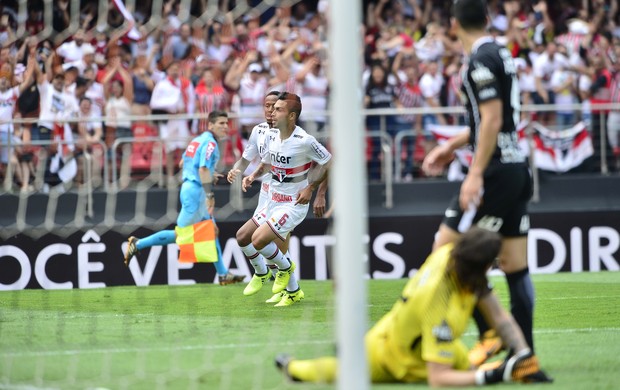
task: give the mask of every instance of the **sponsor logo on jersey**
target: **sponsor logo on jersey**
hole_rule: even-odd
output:
[[[480,87],[495,81],[495,77],[488,67],[482,65],[478,65],[471,73],[471,77],[478,87]]]
[[[283,155],[279,152],[276,153],[270,152],[271,161],[274,162],[282,164],[290,164],[291,157],[288,157]]]
[[[325,152],[324,154],[324,149],[322,146],[322,145],[315,141],[314,140],[311,144],[311,146],[315,153],[320,159],[324,159],[326,156]]]
[[[218,145],[214,142],[213,141],[209,142],[206,148],[206,153],[205,157],[207,160],[210,159],[211,156],[215,150],[217,146]]]
[[[292,136],[295,138],[303,139],[304,138],[303,135],[295,134]]]
[[[499,231],[503,224],[503,218],[487,215],[485,215],[478,221],[476,225],[481,228],[495,232]]]
[[[275,192],[274,193],[273,191],[271,200],[278,203],[292,202],[293,201],[293,197],[291,195],[287,195]]]
[[[498,96],[497,91],[495,88],[489,87],[490,88],[485,88],[480,91],[479,94],[479,98],[482,99],[488,99],[493,98]]]
[[[193,158],[200,144],[199,142],[193,141],[188,146],[185,153],[187,157],[189,157]]]
[[[432,332],[433,336],[437,339],[438,342],[449,342],[453,341],[453,336],[452,331],[448,324],[447,324],[446,320],[443,320],[441,324],[432,328]]]

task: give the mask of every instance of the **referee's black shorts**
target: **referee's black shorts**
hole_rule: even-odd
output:
[[[527,212],[527,205],[532,194],[532,184],[530,172],[526,165],[491,165],[484,173],[484,192],[481,206],[477,210],[469,211],[463,211],[459,205],[459,194],[454,197],[445,213],[442,223],[454,230],[461,233],[465,232],[473,225],[498,232],[505,237],[517,237],[527,235],[529,228],[529,216]]]

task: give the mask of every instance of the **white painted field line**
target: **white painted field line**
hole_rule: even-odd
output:
[[[5,357],[49,356],[77,355],[94,354],[127,353],[137,353],[167,351],[212,350],[250,348],[261,348],[274,344],[270,342],[268,343],[234,343],[214,345],[161,346],[157,347],[134,347],[120,348],[73,350],[43,351],[30,351],[0,352],[0,356]],[[604,332],[620,332],[620,327],[608,327],[604,328],[584,328],[562,329],[541,329],[533,331],[536,334],[565,334],[587,332],[593,333]],[[289,341],[282,344],[286,346],[317,345],[328,344],[333,344],[333,340],[309,340],[305,341]],[[477,332],[467,332],[463,336],[476,336]]]
[[[545,297],[541,298],[537,297],[536,299],[537,301],[542,300],[565,300],[586,299],[603,299],[614,298],[619,299],[620,295],[607,295],[605,296],[572,296],[550,297]]]
[[[116,353],[148,352],[165,351],[209,350],[248,348],[259,348],[268,346],[274,343],[234,343],[214,345],[195,345],[179,346],[139,347],[117,348],[102,349],[80,350],[41,351],[34,351],[0,352],[0,356],[10,357],[15,356],[51,356],[66,355],[89,354]],[[329,340],[310,340],[306,341],[289,341],[282,344],[289,346],[329,344],[334,342]]]
[[[29,385],[16,385],[6,384],[0,383],[0,388],[4,390],[60,390],[60,388],[46,387],[40,387]]]

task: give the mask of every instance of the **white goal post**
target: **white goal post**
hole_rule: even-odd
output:
[[[336,245],[334,254],[336,297],[336,323],[338,346],[338,388],[364,390],[370,388],[364,343],[364,336],[368,323],[365,274],[367,263],[363,261],[367,252],[364,238],[367,230],[367,202],[364,151],[364,130],[362,126],[361,49],[361,2],[354,0],[330,1],[329,28],[329,41],[331,76],[330,86],[331,96],[332,144],[334,155],[330,185],[335,201],[335,225]]]

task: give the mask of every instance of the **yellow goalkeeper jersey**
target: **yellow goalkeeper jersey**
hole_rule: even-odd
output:
[[[378,347],[368,351],[395,380],[407,382],[427,380],[426,362],[433,362],[450,365],[458,369],[466,369],[468,365],[466,353],[463,343],[459,339],[467,326],[477,300],[475,294],[460,290],[454,278],[446,270],[453,244],[443,246],[432,253],[417,273],[406,285],[400,298],[393,307],[371,330],[368,335],[374,342],[366,344]]]

